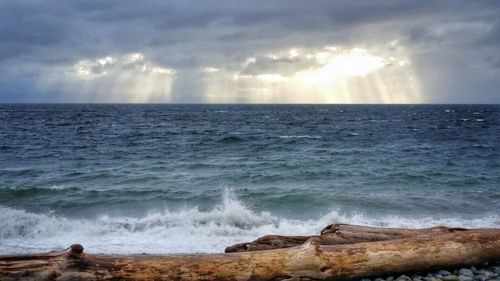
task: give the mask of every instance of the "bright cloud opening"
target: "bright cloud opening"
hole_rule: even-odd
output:
[[[261,74],[256,76],[257,79],[262,81],[271,82],[284,82],[288,80],[288,78],[279,74]]]
[[[305,83],[323,83],[330,82],[333,80],[344,79],[357,76],[364,76],[370,73],[378,70],[384,67],[384,59],[380,57],[370,54],[366,49],[354,49],[348,52],[339,54],[332,54],[325,52],[323,52],[316,54],[317,59],[325,65],[318,68],[309,69],[304,71],[298,71],[295,76],[296,78]]]
[[[422,103],[422,97],[419,83],[406,50],[396,41],[392,41],[386,45],[375,47],[371,49],[361,48],[347,48],[340,46],[327,46],[315,49],[293,48],[270,54],[252,56],[243,61],[236,69],[220,67],[215,76],[205,77],[207,101],[216,103],[233,102],[268,103]]]
[[[130,54],[104,56],[99,58],[83,59],[70,66],[62,66],[47,72],[42,81],[44,87],[71,93],[73,100],[77,101],[106,102],[129,102],[134,103],[157,102],[169,102],[171,89],[177,73],[174,69],[157,65],[150,61],[148,61],[142,53],[128,53]]]

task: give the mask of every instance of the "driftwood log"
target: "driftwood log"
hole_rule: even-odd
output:
[[[404,238],[396,236],[396,239],[348,244],[330,245],[322,245],[319,237],[311,237],[302,245],[280,249],[220,254],[110,256],[83,254],[83,247],[75,244],[65,251],[36,255],[12,256],[0,256],[0,280],[180,280],[343,280],[405,272],[423,271],[437,268],[465,266],[500,260],[500,229],[459,230],[445,231],[441,230],[436,234],[416,235]]]
[[[320,235],[304,236],[295,236],[267,235],[259,238],[251,242],[241,243],[230,246],[225,249],[225,253],[236,252],[255,251],[277,249],[297,246],[302,244],[311,238],[318,238],[321,245],[333,245],[380,241],[431,235],[451,233],[468,230],[463,228],[452,228],[439,226],[430,228],[420,229],[385,228],[373,227],[345,224],[331,224],[321,230]]]

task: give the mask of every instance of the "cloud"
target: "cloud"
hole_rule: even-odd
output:
[[[176,70],[175,80],[179,82],[170,95],[182,100],[186,97],[202,102],[209,93],[194,94],[188,91],[202,91],[204,87],[187,88],[191,85],[204,85],[207,73],[202,68],[211,67],[220,69],[219,78],[223,76],[223,70],[239,71],[241,77],[260,75],[261,83],[290,81],[289,77],[299,70],[317,67],[315,61],[302,56],[290,56],[289,51],[295,48],[299,52],[310,52],[331,45],[370,50],[394,40],[403,46],[414,73],[420,78],[424,92],[435,102],[458,100],[462,101],[489,102],[500,83],[491,76],[500,75],[496,60],[500,46],[499,23],[500,6],[497,1],[479,1],[451,0],[439,1],[385,0],[363,1],[316,1],[309,3],[294,0],[258,1],[130,1],[71,0],[67,1],[18,0],[0,2],[0,76],[2,80],[0,101],[6,100],[6,91],[19,91],[19,101],[49,101],[70,100],[75,96],[65,86],[56,91],[45,83],[48,76],[57,77],[63,68],[81,62],[81,67],[95,76],[92,86],[99,80],[111,80],[112,75],[102,75],[103,72],[115,73],[114,78],[137,72],[120,64],[125,54],[141,53],[150,65],[163,66]],[[471,88],[466,84],[472,80],[485,82],[481,93],[469,94]],[[78,95],[82,101],[106,101],[101,92],[97,94]],[[101,65],[94,62],[108,55],[118,60],[112,64]],[[257,61],[244,67],[240,66],[249,57],[256,57]],[[234,100],[245,100],[237,91]],[[277,96],[265,100],[280,100]],[[9,93],[9,101],[16,95]],[[454,80],[458,76],[468,79]],[[287,94],[274,94],[282,98]],[[117,94],[108,100],[118,99]],[[270,54],[276,55],[280,59],[274,59]],[[89,91],[97,89],[88,85]],[[246,89],[257,88],[250,85]]]
[[[292,56],[286,53],[284,54],[269,54],[265,56],[261,56],[257,58],[253,57],[249,58],[242,64],[242,68],[239,70],[239,74],[244,75],[256,75],[264,73],[279,73],[287,76],[296,72],[297,70],[313,66],[315,62],[311,60],[301,56]]]
[[[151,63],[146,61],[142,53],[132,53],[130,54],[126,54],[116,58],[109,56],[104,57],[92,60],[86,59],[80,61],[73,65],[73,73],[82,79],[95,78],[100,76],[113,75],[118,75],[122,72],[127,71],[149,75],[154,74],[162,74],[175,75],[175,70],[168,68],[156,66]]]
[[[203,70],[203,72],[210,73],[215,73],[220,71],[220,69],[219,68],[211,67],[205,67]]]
[[[344,46],[324,46],[320,48],[302,48],[298,47],[286,50],[282,50],[276,53],[249,57],[231,68],[218,68],[217,72],[205,72],[205,85],[209,101],[219,103],[235,103],[240,102],[261,103],[265,102],[280,103],[419,103],[424,101],[421,91],[420,82],[404,49],[396,40],[383,45],[375,47],[370,50],[361,48],[351,48]]]
[[[0,4],[0,61],[37,51],[45,48],[49,48],[63,42],[67,31],[65,25],[61,25],[57,19],[45,13],[40,13],[40,10],[48,9],[41,3],[33,2],[31,6],[27,3],[6,1]],[[55,8],[56,13],[58,9]]]
[[[287,77],[306,72],[327,72],[332,76],[349,76],[364,75],[389,63],[389,61],[384,62],[384,59],[371,54],[368,50],[360,48],[355,48],[346,50],[341,48],[327,46],[317,49],[310,49],[294,48],[283,51],[279,54],[269,54],[265,56],[253,57],[247,58],[240,69],[237,72],[236,76],[247,77],[262,77],[266,80],[284,80],[283,77]]]
[[[49,91],[61,91],[69,93],[58,101],[71,102],[77,101],[96,102],[131,102],[135,103],[154,102],[169,102],[170,94],[176,73],[174,69],[157,65],[147,60],[142,53],[130,53],[119,55],[109,55],[97,58],[85,59],[76,62],[72,65],[62,65],[48,69],[41,75],[40,86]]]

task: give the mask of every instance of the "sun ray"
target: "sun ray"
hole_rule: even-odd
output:
[[[239,65],[239,69],[226,69],[222,67],[206,67],[203,74],[208,102],[233,102],[237,99],[252,103],[266,103],[270,102],[285,103],[419,103],[422,99],[418,80],[410,60],[403,47],[392,44],[390,51],[384,49],[378,50],[372,50],[360,48],[326,47],[316,50],[307,50],[299,48],[292,48],[279,53],[260,56],[252,56]]]

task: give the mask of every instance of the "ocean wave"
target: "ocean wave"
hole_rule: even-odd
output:
[[[302,138],[315,139],[319,139],[323,138],[321,136],[313,135],[281,135],[283,136],[279,136],[279,138],[287,139],[296,138]]]
[[[218,142],[228,144],[232,143],[236,143],[246,141],[246,139],[242,137],[235,135],[228,135],[230,136],[225,136],[217,140]]]
[[[75,188],[71,188],[61,185],[52,185],[48,186],[29,186],[31,187],[23,186],[11,186],[6,189],[20,191],[31,191],[44,190],[59,191],[64,190],[68,190],[77,189]]]
[[[464,219],[459,217],[441,218],[434,217],[420,218],[410,218],[395,216],[374,217],[363,213],[344,213],[332,210],[322,217],[303,220],[283,218],[264,211],[252,210],[230,192],[226,192],[220,204],[208,211],[202,211],[197,208],[155,211],[141,217],[110,216],[105,215],[92,219],[76,219],[50,214],[39,214],[0,205],[0,220],[2,224],[0,231],[0,253],[38,252],[65,248],[72,243],[82,243],[89,252],[125,254],[136,253],[170,253],[221,252],[229,245],[251,240],[267,234],[296,235],[316,234],[325,226],[332,223],[346,223],[388,227],[401,227],[410,228],[442,225],[464,227],[500,227],[500,218],[498,214],[493,214],[482,217]]]

